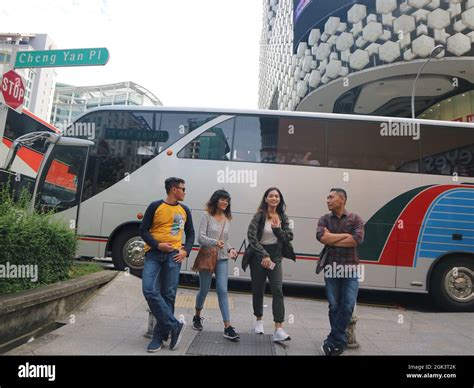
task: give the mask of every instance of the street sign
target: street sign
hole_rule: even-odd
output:
[[[108,48],[85,48],[83,49],[47,50],[39,51],[18,51],[16,57],[14,68],[56,67],[79,66],[93,66],[104,65],[108,62],[109,56]]]
[[[20,75],[14,71],[11,70],[3,74],[1,85],[0,84],[1,91],[5,104],[6,105],[15,110],[20,111],[22,110],[22,106],[24,102],[25,89],[23,81]]]

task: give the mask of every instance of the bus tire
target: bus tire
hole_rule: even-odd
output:
[[[138,226],[134,227],[129,227],[120,232],[119,233],[114,240],[112,247],[112,258],[115,269],[125,271],[141,278],[143,269],[144,255],[144,243],[139,234]]]
[[[435,302],[442,310],[458,312],[463,311],[474,311],[474,290],[473,286],[474,280],[474,258],[458,256],[443,261],[435,267],[431,279],[431,283],[430,292]]]

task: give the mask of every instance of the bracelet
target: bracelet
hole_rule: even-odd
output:
[[[231,250],[235,248],[231,248],[229,249],[228,249],[227,253],[230,253]]]

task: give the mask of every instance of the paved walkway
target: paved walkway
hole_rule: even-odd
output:
[[[103,288],[87,303],[64,320],[65,326],[8,352],[9,355],[146,355],[146,347],[150,340],[144,337],[148,319],[147,306],[141,291],[141,279],[121,273],[113,281]],[[474,329],[472,313],[430,313],[407,311],[397,309],[358,305],[357,310],[358,321],[356,329],[357,339],[361,346],[354,350],[347,350],[343,355],[474,355]],[[329,331],[327,312],[327,302],[287,297],[285,301],[286,316],[290,318],[285,327],[292,339],[283,346],[276,345],[277,355],[318,355],[321,343]],[[177,295],[176,316],[183,315],[188,325],[178,349],[172,352],[165,346],[155,355],[184,355],[197,333],[191,329],[195,290],[180,288]],[[251,299],[250,294],[229,293],[232,323],[240,333],[251,333],[252,318]],[[216,294],[210,291],[203,313],[205,330],[222,331],[222,325]],[[265,333],[272,334],[271,298],[265,296]]]

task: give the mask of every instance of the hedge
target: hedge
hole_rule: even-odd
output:
[[[31,212],[27,211],[29,200],[28,195],[23,194],[18,202],[14,202],[5,187],[0,193],[0,294],[24,290],[68,279],[77,246],[77,240],[74,232],[65,222],[52,218],[50,213]],[[28,278],[13,277],[12,268],[20,268],[20,264],[24,268],[33,269]],[[34,281],[34,269],[38,280]]]

